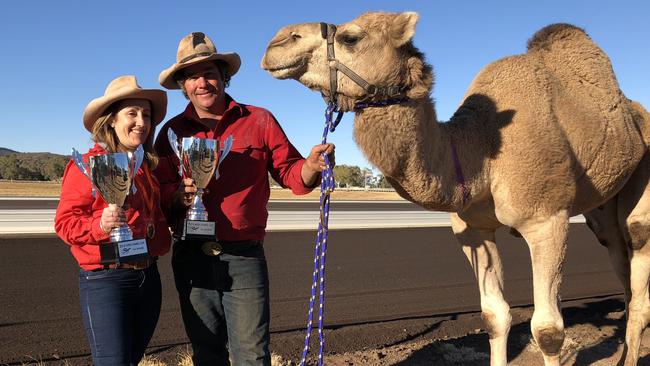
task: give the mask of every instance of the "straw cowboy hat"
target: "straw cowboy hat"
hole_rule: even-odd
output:
[[[214,44],[207,35],[201,32],[194,32],[182,38],[179,44],[177,54],[176,63],[161,72],[159,77],[159,81],[162,86],[168,89],[181,89],[173,77],[179,70],[204,61],[215,60],[221,60],[227,63],[228,66],[227,71],[229,76],[236,74],[240,67],[241,63],[240,56],[236,53],[229,53],[219,54]]]
[[[117,78],[111,81],[105,91],[103,96],[92,100],[86,107],[83,114],[83,119],[84,125],[87,130],[92,132],[93,126],[96,121],[105,111],[109,106],[118,101],[126,99],[144,99],[150,101],[152,110],[151,121],[153,127],[162,121],[166,115],[167,101],[167,96],[165,91],[158,89],[142,89],[137,83],[136,77],[132,75],[125,75]]]

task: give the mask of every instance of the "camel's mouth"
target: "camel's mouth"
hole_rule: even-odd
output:
[[[274,78],[281,79],[294,78],[300,75],[305,72],[307,64],[304,58],[297,59],[276,64],[270,64],[265,60],[262,65],[263,68],[271,74]]]

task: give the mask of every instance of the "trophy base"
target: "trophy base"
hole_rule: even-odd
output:
[[[132,261],[137,261],[145,259],[149,257],[148,249],[146,239],[135,239],[137,240],[132,240],[116,242],[112,242],[104,244],[100,244],[100,264],[104,265]]]
[[[216,241],[216,224],[215,222],[196,220],[188,220],[186,219],[184,223],[182,239],[185,240],[197,240],[206,241],[204,240]]]

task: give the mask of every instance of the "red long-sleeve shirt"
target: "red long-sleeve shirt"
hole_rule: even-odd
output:
[[[172,196],[179,186],[181,179],[179,175],[179,160],[172,150],[168,141],[167,132],[170,127],[179,138],[192,136],[219,140],[221,147],[228,136],[233,135],[233,147],[219,168],[219,180],[211,179],[203,196],[203,201],[208,212],[208,220],[216,222],[217,239],[229,241],[250,240],[260,240],[264,238],[268,213],[266,208],[270,193],[267,170],[282,187],[289,187],[294,194],[306,194],[313,190],[313,187],[306,187],[302,180],[301,173],[304,159],[295,147],[291,144],[277,121],[270,112],[262,108],[238,103],[227,95],[227,109],[213,131],[199,121],[191,102],[184,112],[174,117],[163,126],[156,139],[155,148],[160,158],[160,162],[154,173],[160,180],[163,209],[175,235],[181,235],[186,212],[172,212]]]
[[[65,242],[70,245],[71,252],[81,267],[86,270],[101,269],[99,244],[109,242],[109,234],[104,232],[99,226],[102,212],[108,205],[97,191],[95,198],[91,194],[92,186],[90,180],[78,169],[74,162],[70,161],[64,171],[60,201],[55,216],[55,230],[58,236]],[[155,235],[151,238],[147,238],[149,256],[161,256],[168,252],[171,244],[171,238],[167,223],[160,206],[160,190],[156,179],[149,171],[147,165],[143,164],[136,175],[135,182],[138,192],[134,195],[130,193],[125,202],[125,213],[127,222],[133,233],[133,239],[146,238],[147,226],[151,221],[155,226]],[[89,156],[107,153],[100,145],[95,145],[83,157],[87,163]],[[149,205],[153,204],[150,210],[142,196],[146,193],[152,200]]]

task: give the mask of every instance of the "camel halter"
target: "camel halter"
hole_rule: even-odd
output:
[[[370,107],[382,107],[407,102],[408,98],[403,95],[404,87],[398,85],[394,85],[379,87],[368,82],[336,59],[334,47],[334,38],[337,30],[336,25],[320,22],[321,34],[323,38],[327,40],[327,60],[329,64],[329,69],[330,93],[329,97],[322,95],[328,104],[328,110],[331,108],[338,113],[336,120],[330,127],[332,133],[340,121],[343,113],[338,108],[336,97],[337,93],[337,75],[338,71],[344,74],[358,85],[365,90],[366,94],[361,100],[355,104],[354,110],[358,111]],[[458,158],[455,144],[451,141],[451,145],[452,155],[456,172],[457,180],[459,186],[462,194],[463,203],[467,202],[470,196],[469,188],[466,185],[461,166]],[[383,97],[380,100],[372,101],[374,97]]]
[[[339,71],[345,75],[362,88],[367,93],[359,104],[377,97],[390,98],[400,98],[398,104],[406,100],[402,95],[403,87],[398,85],[378,86],[369,83],[335,58],[334,43],[334,37],[337,29],[335,25],[322,22],[320,24],[322,38],[327,40],[327,59],[329,64],[330,76],[330,93],[329,97],[323,96],[328,103],[337,104],[336,98],[337,92],[337,72]],[[363,107],[374,106],[383,106],[388,104],[380,105],[366,105]]]

